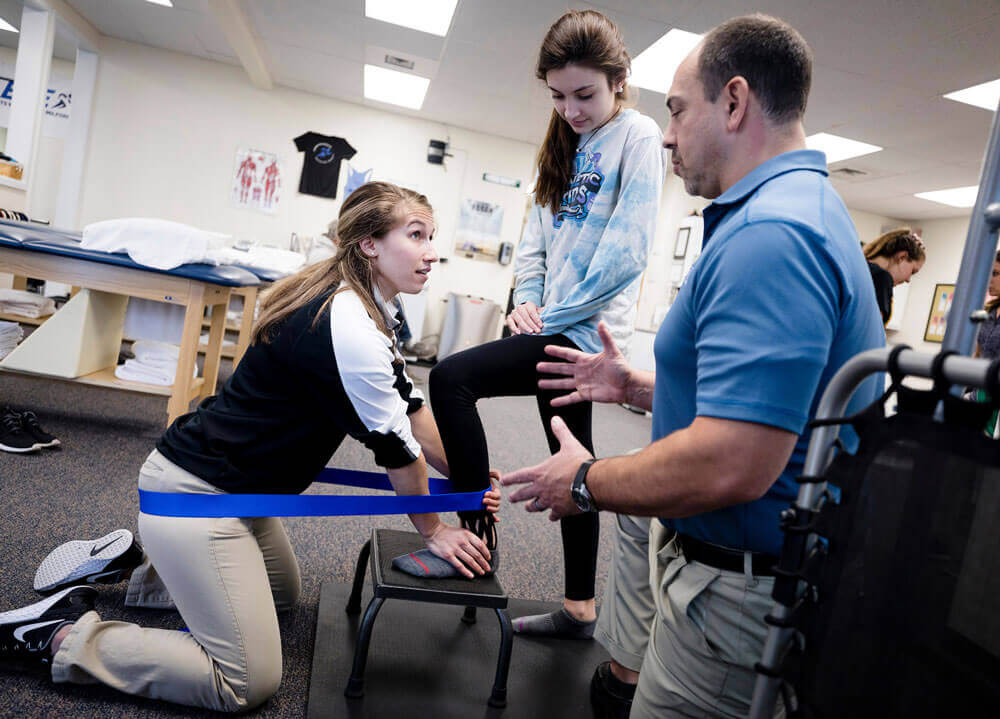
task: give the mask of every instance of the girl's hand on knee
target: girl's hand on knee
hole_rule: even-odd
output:
[[[541,312],[545,307],[539,308],[532,302],[526,302],[514,308],[508,316],[506,322],[507,325],[513,334],[539,334],[543,328],[543,323],[541,317]]]

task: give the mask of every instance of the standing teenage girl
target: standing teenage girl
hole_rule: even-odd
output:
[[[140,470],[139,486],[142,490],[192,494],[299,493],[307,488],[348,434],[367,445],[399,494],[428,494],[427,462],[447,476],[448,467],[434,420],[407,376],[393,334],[396,313],[389,300],[399,292],[419,293],[437,256],[431,242],[435,222],[426,197],[387,183],[368,183],[353,192],[340,209],[336,255],[274,285],[263,298],[250,349],[220,392],[172,423]],[[261,704],[279,688],[282,662],[277,612],[294,604],[300,592],[299,568],[281,520],[274,517],[238,518],[165,517],[140,513],[138,523],[145,552],[126,529],[96,540],[70,542],[55,549],[41,564],[35,579],[35,590],[53,595],[35,605],[0,614],[0,660],[47,668],[55,682],[102,683],[127,693],[222,711],[242,711]],[[490,554],[482,540],[465,530],[443,524],[435,514],[409,515],[431,550],[465,576],[483,575],[489,568]],[[129,579],[127,605],[164,608],[176,607],[190,632],[173,631],[102,620],[93,610],[94,584]],[[496,510],[500,495],[493,492],[483,504]]]
[[[482,397],[535,395],[550,450],[555,453],[559,446],[551,430],[553,392],[538,390],[537,362],[546,360],[545,345],[553,344],[599,353],[598,321],[605,320],[619,346],[626,346],[633,328],[639,281],[653,237],[664,173],[661,132],[653,120],[623,106],[630,94],[626,83],[631,62],[618,29],[607,17],[595,11],[571,11],[562,16],[545,34],[535,72],[549,90],[554,107],[545,139],[538,155],[534,202],[525,226],[515,266],[515,307],[506,320],[512,336],[447,357],[432,370],[429,384],[432,407],[455,480],[469,490],[488,486],[488,449],[475,402]],[[596,617],[594,598],[599,525],[596,511],[561,520],[565,571],[564,609],[550,614],[516,619],[513,626],[519,632],[591,638]],[[575,436],[591,451],[591,403],[580,403],[558,411]],[[495,533],[489,512],[462,512],[462,523],[487,539],[491,552],[495,547]]]
[[[863,252],[868,262],[879,308],[884,324],[889,321],[892,311],[893,286],[907,282],[922,268],[926,257],[923,243],[907,226],[885,233],[863,247]]]

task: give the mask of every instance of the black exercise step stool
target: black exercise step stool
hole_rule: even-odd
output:
[[[496,613],[501,627],[501,642],[494,684],[487,704],[493,707],[506,707],[507,680],[513,641],[513,628],[507,611],[508,599],[496,576],[467,579],[424,579],[412,576],[392,567],[392,558],[425,548],[424,541],[418,533],[384,529],[373,529],[371,539],[364,544],[359,556],[352,589],[346,610],[348,614],[358,614],[368,560],[370,559],[374,595],[366,610],[358,633],[352,671],[344,694],[351,699],[363,696],[364,674],[371,635],[376,617],[385,600],[391,598],[412,601],[466,606],[461,621],[471,624],[476,622],[476,607],[492,608]]]

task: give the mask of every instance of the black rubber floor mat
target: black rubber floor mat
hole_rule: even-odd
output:
[[[328,582],[322,586],[307,712],[307,718],[348,717],[352,719],[471,718],[550,719],[592,717],[588,688],[595,666],[610,657],[596,641],[530,639],[515,636],[507,688],[507,707],[494,709],[487,705],[495,674],[500,641],[500,625],[494,610],[479,609],[475,625],[462,623],[463,607],[387,599],[375,622],[365,674],[365,695],[359,699],[348,699],[343,695],[352,667],[356,635],[365,607],[372,596],[369,582],[362,599],[362,613],[353,617],[344,612],[351,589],[348,583]],[[510,617],[553,611],[556,603],[510,599]]]

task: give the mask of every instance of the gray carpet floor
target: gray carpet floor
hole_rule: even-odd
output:
[[[31,585],[37,565],[52,548],[67,540],[96,538],[119,527],[136,531],[138,469],[165,427],[166,399],[0,372],[0,404],[36,411],[44,428],[60,437],[63,447],[31,455],[0,454],[0,612],[37,601]],[[296,609],[280,617],[284,658],[282,686],[274,697],[249,716],[287,719],[305,716],[321,583],[329,580],[350,581],[358,552],[373,526],[410,529],[405,517],[350,517],[346,518],[290,518],[285,521],[303,573],[303,596]],[[211,713],[128,696],[102,686],[54,685],[42,675],[0,672],[0,717],[199,717]],[[553,601],[562,597],[562,556],[558,525],[539,515],[526,513],[521,506],[505,505],[500,517],[503,564],[499,576],[511,597]],[[479,403],[490,446],[491,465],[503,472],[539,462],[548,454],[533,398],[501,398]],[[594,438],[599,457],[619,454],[648,443],[651,420],[616,405],[598,405],[594,413]],[[177,613],[124,608],[124,585],[101,587],[97,607],[103,618],[178,629],[184,625]],[[331,466],[377,471],[366,449],[349,438],[334,455]],[[600,600],[608,567],[611,515],[603,516],[597,592]],[[426,381],[427,369],[416,367],[410,372],[416,382]],[[336,487],[338,494],[354,491]],[[229,373],[224,363],[221,380]]]

